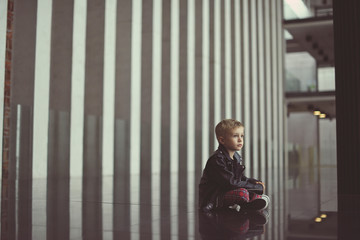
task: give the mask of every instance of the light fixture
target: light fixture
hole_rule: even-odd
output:
[[[324,219],[328,217],[327,216],[326,214],[321,214],[320,218]]]
[[[319,118],[324,119],[322,118],[326,118],[326,114],[322,113],[319,115]]]
[[[321,112],[317,110],[316,109],[313,113],[313,115],[318,116],[322,113]]]
[[[306,18],[311,16],[310,13],[309,9],[306,6],[302,0],[285,0],[285,2],[291,9],[296,15],[299,18]]]
[[[322,222],[322,218],[318,217],[316,217],[315,220],[315,222],[319,223]]]

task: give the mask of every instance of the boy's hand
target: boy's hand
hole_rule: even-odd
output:
[[[233,205],[228,207],[231,209],[233,209],[237,211],[238,212],[239,212],[241,208],[240,205],[236,204]]]
[[[261,184],[263,187],[263,191],[265,191],[265,184],[263,182],[259,181],[257,181],[256,184]]]

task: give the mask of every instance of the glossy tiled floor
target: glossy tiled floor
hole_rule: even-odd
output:
[[[1,239],[52,239],[92,239],[96,240],[107,239],[262,239],[337,239],[338,213],[330,208],[336,208],[336,199],[332,191],[331,181],[326,181],[326,176],[332,176],[336,169],[323,169],[300,168],[297,175],[293,175],[291,171],[285,185],[275,180],[268,180],[268,194],[272,200],[267,212],[263,214],[247,212],[222,211],[207,215],[197,211],[197,181],[200,176],[187,177],[187,181],[183,181],[178,175],[170,175],[168,181],[164,181],[166,176],[155,175],[140,179],[139,188],[131,188],[140,176],[129,176],[129,184],[113,181],[113,177],[97,178],[73,178],[69,181],[65,179],[23,181],[8,183],[3,182],[3,189],[7,183],[10,198],[2,200]],[[324,186],[319,183],[319,178],[328,183]],[[316,217],[320,217],[321,222],[315,222]]]

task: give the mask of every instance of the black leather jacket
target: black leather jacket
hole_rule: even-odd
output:
[[[259,194],[263,194],[263,188],[261,184],[256,184],[256,179],[244,177],[244,173],[245,167],[242,163],[242,157],[236,152],[234,155],[234,160],[232,160],[224,146],[220,144],[218,148],[208,160],[204,169],[202,177],[199,186],[199,208],[208,211],[218,207],[222,207],[222,198],[225,193],[231,190],[239,188],[245,188]]]

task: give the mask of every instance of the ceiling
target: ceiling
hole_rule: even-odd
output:
[[[334,66],[334,44],[333,23],[332,16],[324,16],[326,17],[321,17],[302,19],[290,20],[284,21],[284,28],[292,35],[293,39],[287,41],[287,52],[298,52],[307,51],[316,61],[319,67]]]
[[[316,110],[326,114],[327,118],[331,119],[336,118],[335,97],[335,92],[324,92],[318,93],[313,92],[309,93],[286,93],[286,101],[289,113],[296,112],[312,112]]]

